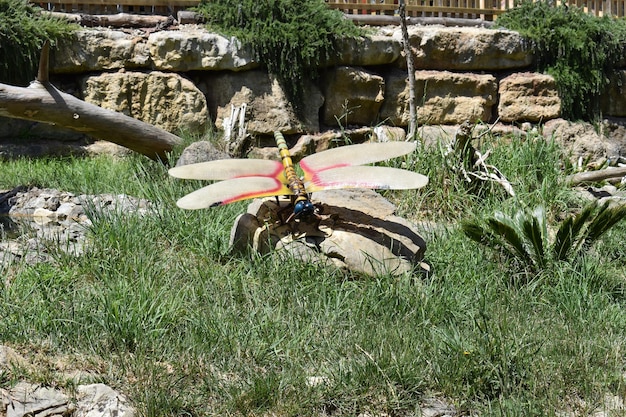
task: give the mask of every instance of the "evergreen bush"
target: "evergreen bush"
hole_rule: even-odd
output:
[[[210,28],[224,34],[236,36],[243,43],[252,47],[256,59],[267,67],[268,73],[275,75],[297,111],[304,96],[305,81],[315,79],[318,74],[318,68],[331,60],[336,51],[336,40],[343,36],[359,36],[360,30],[350,21],[345,19],[341,12],[329,9],[323,0],[203,0],[195,11],[204,16]]]
[[[60,39],[72,33],[78,26],[53,16],[41,13],[41,9],[24,0],[0,0],[0,82],[17,85],[26,85],[36,77],[40,50],[46,39],[53,45]]]
[[[626,38],[626,21],[608,16],[595,17],[574,6],[556,5],[547,1],[524,1],[515,8],[506,12],[497,19],[498,26],[517,31],[528,40],[535,55],[537,70],[546,72],[555,78],[562,101],[562,117],[572,120],[596,121],[601,114],[600,98],[609,84],[610,78],[623,55],[624,50],[623,45]]]

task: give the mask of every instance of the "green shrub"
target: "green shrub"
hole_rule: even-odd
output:
[[[19,85],[26,85],[35,78],[39,59],[40,49],[46,40],[54,44],[60,39],[68,35],[75,30],[78,26],[53,16],[41,13],[41,9],[24,0],[0,0],[0,82]]]
[[[335,52],[335,41],[340,36],[358,36],[360,31],[352,22],[344,19],[341,12],[329,9],[323,0],[242,0],[235,2],[228,0],[203,0],[195,10],[203,15],[211,28],[219,32],[236,36],[244,45],[248,45],[253,49],[256,59],[267,67],[268,72],[276,76],[291,101],[298,111],[299,104],[303,99],[305,81],[315,79],[318,74],[317,68],[330,60]]]
[[[609,84],[609,80],[624,52],[623,45],[626,38],[626,23],[622,20],[615,19],[609,16],[597,17],[588,14],[576,7],[556,5],[546,1],[531,2],[526,0],[517,7],[508,11],[497,19],[498,25],[518,32],[528,40],[535,55],[537,70],[546,72],[555,78],[562,101],[562,114],[566,119],[596,121],[600,114],[600,97]]]
[[[610,229],[626,217],[626,206],[611,206],[607,203],[600,205],[594,201],[583,208],[577,215],[567,218],[561,223],[552,241],[549,237],[545,210],[540,205],[531,213],[523,209],[516,212],[514,216],[510,217],[499,211],[485,221],[486,227],[477,222],[466,221],[462,223],[463,232],[471,239],[488,247],[501,251],[510,258],[517,260],[521,268],[536,273],[546,269],[555,262],[574,260],[580,255],[590,249],[593,244]]]

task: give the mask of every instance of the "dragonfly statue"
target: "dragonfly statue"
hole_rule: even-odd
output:
[[[174,177],[184,179],[209,180],[220,180],[186,195],[177,201],[177,206],[184,209],[200,209],[218,206],[248,199],[275,196],[291,196],[294,211],[287,220],[296,219],[305,219],[315,215],[316,209],[310,198],[310,194],[319,190],[350,188],[383,189],[416,189],[424,186],[429,182],[426,176],[406,170],[386,167],[364,165],[397,157],[413,152],[417,144],[409,142],[391,142],[350,145],[327,150],[304,157],[299,164],[304,174],[301,179],[297,174],[283,135],[279,132],[274,133],[281,161],[250,159],[233,159],[217,160],[192,164],[171,168],[168,173]]]

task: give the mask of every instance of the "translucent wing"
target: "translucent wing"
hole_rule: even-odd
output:
[[[293,193],[279,179],[267,177],[241,177],[218,182],[199,189],[183,197],[177,201],[177,206],[184,209],[202,209],[248,199],[278,195],[288,195]]]
[[[327,189],[350,188],[387,189],[414,189],[424,187],[428,182],[428,177],[414,172],[395,168],[371,166],[349,166],[325,170],[315,173],[305,185],[307,192],[313,192]]]
[[[404,155],[414,151],[417,145],[412,142],[382,142],[378,143],[369,143],[345,146],[331,149],[307,156],[300,161],[300,166],[304,173],[304,180],[307,181],[311,179],[315,173],[329,169],[349,166],[362,165],[382,161]]]
[[[192,164],[171,168],[168,173],[173,177],[185,179],[212,180],[223,180],[235,178],[255,176],[277,178],[281,180],[284,178],[283,170],[283,166],[279,161],[252,159],[224,159]]]

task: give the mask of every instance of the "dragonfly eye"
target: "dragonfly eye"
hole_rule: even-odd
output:
[[[295,204],[294,209],[294,215],[297,217],[306,217],[311,215],[315,213],[315,208],[314,204],[310,201],[306,200],[308,201],[300,201]]]

